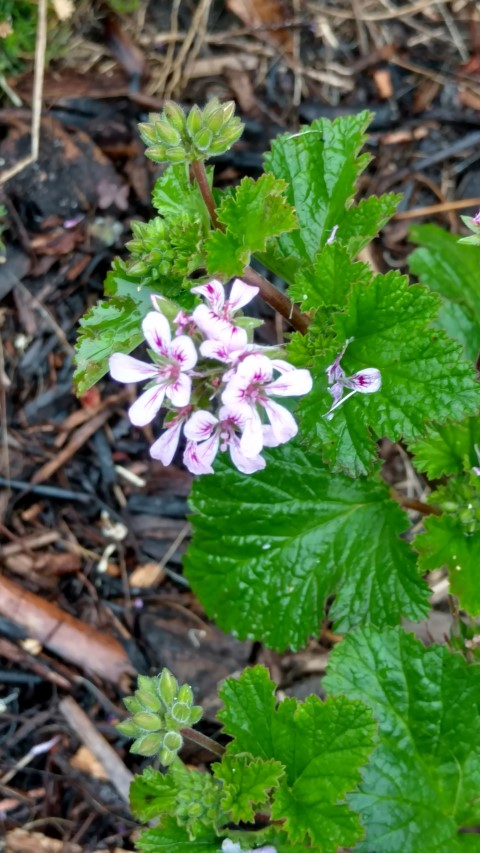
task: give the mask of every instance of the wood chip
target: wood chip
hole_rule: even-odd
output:
[[[15,829],[7,833],[5,840],[5,853],[83,853],[82,848],[77,844],[70,842],[66,842],[59,839],[51,838],[39,832],[32,832],[22,829]]]
[[[87,746],[82,745],[72,757],[69,762],[72,768],[86,773],[96,779],[103,780],[107,780],[108,777],[104,767],[101,763]]]

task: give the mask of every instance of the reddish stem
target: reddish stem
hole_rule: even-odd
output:
[[[202,747],[221,758],[225,752],[225,747],[215,741],[211,738],[189,727],[181,730],[182,736]]]

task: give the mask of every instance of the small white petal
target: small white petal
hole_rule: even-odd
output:
[[[113,353],[109,360],[110,375],[117,381],[127,383],[145,381],[158,375],[158,368],[156,365],[143,362],[131,356],[120,353]]]
[[[196,442],[201,442],[207,440],[211,435],[218,423],[217,418],[210,412],[206,410],[198,410],[192,414],[186,423],[184,431],[187,439]]]
[[[300,396],[309,393],[312,387],[312,378],[310,372],[305,369],[295,369],[295,370],[285,373],[280,377],[269,384],[265,389],[266,393],[270,396]]]
[[[238,376],[244,380],[249,384],[253,382],[260,384],[264,384],[272,379],[273,372],[272,361],[265,356],[260,354],[254,354],[247,356],[239,365],[237,371]]]
[[[275,358],[270,360],[274,369],[281,373],[289,372],[296,369],[293,365],[286,361],[282,359],[275,359]]]
[[[188,441],[186,447],[183,459],[187,468],[191,473],[199,475],[206,474],[214,474],[212,464],[218,451],[219,443],[219,438],[216,431],[209,440],[199,443]]]
[[[191,338],[186,335],[180,335],[174,339],[170,347],[170,356],[176,360],[181,366],[181,370],[189,370],[193,368],[197,361],[197,352],[194,344]]]
[[[171,334],[170,327],[167,318],[162,314],[158,312],[150,312],[144,319],[142,325],[143,334],[150,348],[162,356],[168,356]]]
[[[187,406],[190,400],[191,392],[191,381],[190,377],[181,372],[176,381],[168,385],[166,389],[166,394],[174,406],[180,408]]]
[[[140,427],[149,424],[154,418],[162,406],[165,394],[165,385],[155,385],[144,392],[129,409],[128,416],[132,424]]]
[[[292,414],[284,407],[270,400],[263,403],[275,437],[280,445],[285,443],[295,436],[298,431],[298,426]]]
[[[159,460],[165,467],[171,463],[178,446],[179,441],[183,424],[183,420],[179,420],[178,422],[167,427],[164,432],[154,443],[150,448],[150,456],[154,459]]]
[[[223,284],[215,279],[207,283],[190,289],[193,293],[197,293],[205,297],[211,309],[218,314],[222,311],[225,299],[225,293]]]
[[[381,374],[379,370],[375,368],[367,368],[357,372],[350,377],[348,377],[342,382],[345,386],[363,394],[367,394],[374,393],[380,389],[382,383]]]
[[[240,279],[236,278],[233,283],[228,301],[227,302],[229,316],[231,315],[250,302],[259,293],[259,287],[248,285]]]
[[[229,442],[229,450],[232,461],[236,468],[243,473],[248,474],[254,473],[265,468],[266,464],[265,459],[260,455],[250,458],[247,457],[242,453],[240,441],[238,437],[233,434]]]
[[[259,455],[263,447],[263,438],[262,423],[257,411],[252,408],[250,416],[246,419],[243,430],[242,436],[240,442],[240,449],[244,456],[251,459]]]
[[[239,349],[247,344],[248,340],[247,332],[239,327],[220,317],[205,305],[201,305],[194,309],[192,317],[195,323],[202,333],[209,339],[220,341],[230,345],[234,344],[235,349]]]

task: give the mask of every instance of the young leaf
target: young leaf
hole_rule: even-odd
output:
[[[173,810],[175,805],[176,786],[172,777],[161,773],[148,766],[142,774],[135,776],[130,787],[130,805],[132,813],[136,818],[145,823]]]
[[[434,645],[426,649],[411,635],[398,628],[381,631],[370,626],[352,633],[333,650],[324,684],[330,694],[360,698],[370,706],[380,726],[378,744],[362,773],[363,777],[359,790],[347,796],[350,806],[359,812],[367,832],[366,839],[355,848],[366,853],[419,853],[459,852],[464,849],[458,829],[478,825],[480,818],[480,668],[468,665],[459,654],[452,654],[446,646]]]
[[[286,185],[284,181],[275,179],[271,174],[264,174],[256,181],[249,177],[244,178],[231,195],[225,195],[217,212],[218,220],[226,227],[225,231],[213,231],[207,239],[207,268],[210,274],[221,274],[229,278],[241,274],[245,266],[249,264],[252,252],[260,252],[265,250],[268,240],[273,237],[296,228],[296,221],[293,209],[285,200]]]
[[[293,842],[318,845],[324,853],[335,853],[339,846],[351,846],[363,835],[358,817],[344,803],[345,793],[355,788],[360,778],[359,768],[367,759],[372,749],[375,726],[372,716],[363,704],[343,697],[323,702],[311,695],[301,705],[294,699],[285,699],[275,710],[274,685],[263,667],[257,666],[244,672],[239,679],[226,679],[220,694],[225,706],[219,715],[226,732],[235,739],[226,749],[232,755],[248,751],[265,759],[275,759],[285,766],[285,774],[273,796],[272,817],[281,820],[285,819],[284,827]]]
[[[162,216],[167,218],[187,213],[199,218],[207,230],[209,226],[208,212],[198,187],[190,181],[187,163],[175,165],[170,165],[156,181],[152,194],[152,204]],[[207,167],[206,172],[209,184],[212,186],[214,167]]]
[[[475,362],[480,351],[480,326],[478,320],[480,316],[480,281],[478,273],[479,255],[476,246],[459,245],[459,238],[434,225],[414,226],[410,231],[411,240],[421,246],[409,256],[410,270],[424,283],[443,297],[444,305],[439,316],[440,325],[464,346],[466,357]]]
[[[170,772],[176,787],[175,817],[180,825],[185,827],[191,839],[197,838],[208,828],[214,827],[220,822],[221,810],[220,804],[221,796],[221,788],[214,778],[208,773],[204,773],[194,770],[189,771],[179,760],[173,763]]]
[[[105,283],[105,294],[111,298],[107,301],[100,301],[89,310],[79,322],[80,330],[76,346],[76,368],[74,380],[78,394],[83,394],[107,372],[109,356],[114,352],[130,353],[143,339],[141,324],[144,317],[152,307],[150,299],[152,290],[139,284],[137,280],[126,274],[121,265],[117,261],[107,276]]]
[[[338,631],[370,621],[379,625],[396,624],[402,615],[415,621],[426,615],[428,591],[417,572],[413,552],[398,535],[408,527],[407,516],[389,497],[387,486],[380,482],[354,481],[342,476],[333,477],[318,455],[304,451],[291,443],[269,451],[266,469],[247,478],[224,462],[218,462],[216,477],[200,478],[194,485],[191,503],[197,514],[192,517],[194,533],[185,561],[186,575],[209,615],[226,631],[234,631],[242,638],[258,639],[275,649],[297,648],[305,645],[310,634],[317,635],[328,596],[337,594],[331,613]]]
[[[463,417],[476,411],[480,403],[480,386],[470,365],[463,359],[460,347],[441,332],[428,327],[437,314],[438,298],[421,286],[408,286],[407,279],[392,271],[384,276],[376,275],[369,285],[352,289],[345,311],[335,316],[336,342],[327,356],[318,358],[312,368],[314,383],[312,391],[302,401],[299,407],[304,434],[312,448],[322,447],[324,457],[335,471],[341,471],[353,476],[368,473],[375,456],[372,436],[412,440],[420,435],[428,421]],[[349,338],[353,338],[342,360],[342,367],[348,376],[363,368],[372,367],[381,370],[382,388],[374,394],[356,394],[334,412],[332,420],[326,420],[324,416],[331,403],[325,371]]]
[[[431,517],[425,520],[425,532],[415,538],[414,545],[420,554],[419,564],[424,572],[447,566],[449,570],[450,592],[458,597],[460,607],[465,610],[472,616],[480,616],[480,532],[468,533],[457,518],[444,514],[440,517]]]
[[[338,242],[326,246],[315,258],[313,265],[299,272],[295,280],[295,284],[289,289],[289,295],[292,300],[301,303],[302,311],[315,310],[321,306],[343,308],[352,286],[359,286],[368,284],[372,276],[371,268],[365,263],[352,263],[350,256],[345,246]]]
[[[166,853],[219,853],[221,846],[221,841],[213,830],[205,828],[193,841],[186,830],[178,825],[174,818],[166,817],[161,821],[160,826],[143,831],[136,842],[136,846],[140,853],[159,853],[159,851],[166,851]]]
[[[255,818],[255,813],[259,808],[267,803],[272,789],[278,788],[280,778],[283,774],[283,766],[277,761],[271,760],[267,761],[260,758],[253,758],[249,755],[245,755],[232,757],[227,755],[223,758],[221,763],[213,765],[213,772],[216,778],[223,782],[221,804],[222,809],[230,815],[232,823],[247,822],[253,822]]]
[[[413,453],[415,466],[418,470],[426,473],[431,480],[445,475],[460,473],[480,463],[475,449],[475,445],[480,448],[480,417],[471,417],[459,423],[449,423],[430,427],[427,435],[409,446],[409,450]]]

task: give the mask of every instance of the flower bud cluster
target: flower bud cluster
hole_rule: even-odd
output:
[[[244,124],[234,115],[235,105],[233,101],[222,103],[214,97],[202,111],[196,104],[186,115],[180,106],[172,101],[167,101],[161,114],[153,113],[149,115],[149,121],[139,125],[140,134],[147,147],[146,155],[155,162],[169,162],[174,163],[191,162],[222,154],[230,148],[241,136]]]
[[[124,698],[124,703],[132,716],[117,725],[117,729],[121,734],[134,739],[130,752],[146,756],[158,755],[161,764],[168,766],[172,763],[183,744],[182,729],[195,725],[202,718],[202,708],[193,704],[193,692],[190,686],[186,684],[179,686],[177,680],[166,667],[157,677],[138,676],[138,687],[133,696]]]
[[[154,310],[145,317],[142,327],[153,363],[149,364],[120,353],[113,354],[109,361],[111,377],[121,382],[148,382],[146,389],[129,409],[129,417],[134,426],[144,426],[151,422],[163,406],[168,410],[164,422],[165,431],[150,448],[151,456],[166,465],[171,463],[183,431],[187,441],[184,456],[184,464],[194,474],[213,474],[212,464],[218,452],[228,451],[235,466],[243,473],[253,473],[264,468],[266,463],[261,454],[263,447],[272,447],[285,443],[296,435],[298,428],[291,411],[276,402],[275,397],[301,396],[311,391],[312,379],[308,370],[295,368],[285,360],[277,357],[277,351],[250,343],[247,328],[251,329],[252,321],[237,313],[258,294],[258,289],[236,278],[227,299],[224,286],[216,280],[192,288],[192,292],[204,297],[205,302],[197,306],[191,315],[180,311],[173,320],[174,335],[167,315],[168,305],[159,297],[153,297]]]

